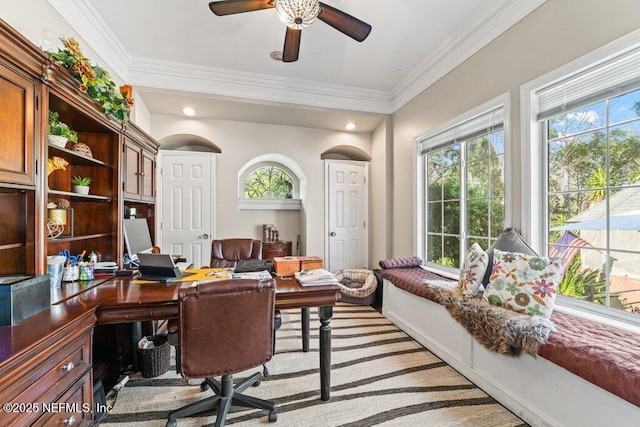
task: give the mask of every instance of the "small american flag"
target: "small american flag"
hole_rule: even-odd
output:
[[[575,256],[581,249],[579,248],[591,246],[590,244],[576,235],[566,230],[561,237],[549,248],[549,257],[559,257],[563,258],[562,270],[563,274]]]

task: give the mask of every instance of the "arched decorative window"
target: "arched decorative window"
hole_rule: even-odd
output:
[[[285,168],[280,165],[270,164],[272,165],[264,165],[257,168],[250,172],[244,180],[244,198],[257,199],[261,198],[274,199],[292,199],[294,196],[295,184],[294,175],[288,172]]]
[[[300,178],[301,174],[293,172],[300,167],[282,155],[265,155],[255,159],[244,167],[238,174],[239,203],[240,209],[299,210],[301,206]],[[292,165],[290,169],[289,162]]]

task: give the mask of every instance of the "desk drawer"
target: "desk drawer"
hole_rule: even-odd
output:
[[[20,403],[37,405],[40,410],[43,403],[56,402],[61,394],[91,370],[91,334],[88,333],[69,343],[65,343],[66,347],[59,348],[55,346],[45,354],[35,355],[28,371],[19,377],[17,381],[9,385],[0,395],[0,402]],[[27,419],[33,419],[42,414],[30,413],[1,413],[1,417],[4,425],[10,425],[19,418],[22,426]]]
[[[92,378],[91,371],[87,371],[84,376],[65,393],[56,403],[50,407],[50,412],[43,413],[41,418],[33,426],[69,426],[90,425],[92,418]]]

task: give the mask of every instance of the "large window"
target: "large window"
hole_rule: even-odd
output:
[[[442,131],[419,140],[422,179],[422,189],[424,232],[421,236],[422,255],[427,263],[440,267],[459,268],[466,249],[476,241],[486,250],[503,231],[505,219],[504,211],[505,201],[504,163],[505,155],[504,108],[500,106],[482,114],[466,119]]]
[[[565,298],[564,303],[580,308],[614,315],[615,309],[619,313],[616,317],[631,319],[640,312],[640,188],[640,49],[630,49],[584,67],[578,72],[564,76],[533,91],[532,103],[539,125],[539,142],[532,142],[531,153],[539,146],[545,155],[541,162],[545,175],[540,177],[541,205],[531,204],[532,219],[539,211],[547,254],[564,258],[564,277],[557,292]]]

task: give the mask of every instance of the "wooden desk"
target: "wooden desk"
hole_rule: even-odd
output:
[[[98,324],[112,324],[178,318],[178,289],[183,286],[190,286],[190,282],[156,283],[133,284],[130,278],[115,277],[65,300],[64,304],[98,305],[96,313]],[[331,333],[330,322],[339,287],[332,285],[309,287],[303,287],[293,278],[276,278],[276,309],[292,309],[318,307],[321,325],[319,329],[320,375],[321,399],[327,401],[330,396],[331,345]]]

